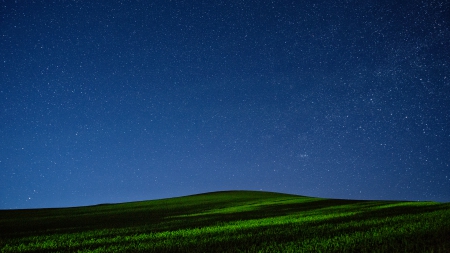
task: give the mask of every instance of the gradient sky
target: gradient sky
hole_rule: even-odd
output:
[[[448,1],[382,1],[378,0],[352,1],[181,0],[131,1],[11,1],[1,2],[0,46],[0,209],[62,207],[165,198],[221,190],[263,190],[327,198],[450,201],[450,7]]]

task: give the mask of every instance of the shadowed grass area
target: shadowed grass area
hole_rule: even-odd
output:
[[[60,209],[12,210],[0,210],[0,246],[1,252],[138,252],[300,252],[450,252],[450,204],[431,202],[361,201],[313,198],[293,195],[266,192],[244,191],[230,191],[210,193],[160,200]]]

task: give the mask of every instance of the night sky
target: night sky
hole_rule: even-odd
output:
[[[331,1],[234,0],[78,1],[6,1],[1,2],[0,82],[0,209],[62,207],[166,198],[222,190],[263,190],[326,198],[385,200],[424,200],[449,202],[450,196],[450,3],[444,0],[416,1],[345,0]]]

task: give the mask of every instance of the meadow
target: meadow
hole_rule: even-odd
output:
[[[383,201],[364,201],[315,198],[277,193],[250,191],[227,191],[202,194],[168,199],[70,208],[22,210],[0,210],[0,252],[450,252],[450,203]]]

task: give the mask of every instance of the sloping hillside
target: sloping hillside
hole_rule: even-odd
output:
[[[243,250],[253,252],[295,251],[360,252],[372,252],[376,250],[384,252],[432,252],[447,252],[450,248],[450,204],[426,202],[364,201],[323,199],[276,193],[249,191],[226,191],[159,200],[58,209],[8,210],[0,211],[1,252],[63,252],[84,251],[109,252],[113,251],[132,252],[140,251],[155,252],[232,252]]]

